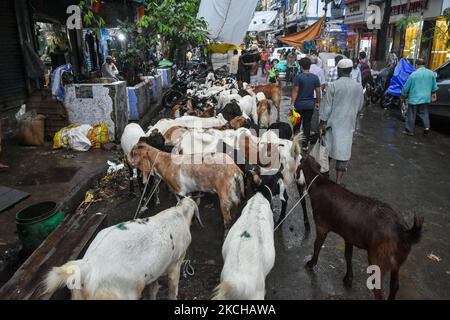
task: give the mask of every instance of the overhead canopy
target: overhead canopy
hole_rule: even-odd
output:
[[[277,37],[278,40],[282,42],[296,47],[300,47],[302,43],[306,41],[310,41],[320,37],[322,33],[325,17],[322,17],[316,22],[305,30],[285,36]]]
[[[272,29],[271,25],[274,20],[275,20],[278,12],[276,11],[256,11],[248,29],[248,31],[255,32],[253,31],[260,32],[266,31]]]
[[[226,53],[230,50],[242,50],[242,48],[238,46],[236,46],[231,44],[222,43],[218,44],[209,44],[208,47],[208,51],[212,53]]]
[[[243,41],[244,37],[254,13],[258,0],[248,0],[244,1],[240,0],[202,0],[199,8],[198,17],[203,17],[208,23],[208,32],[211,39],[214,40],[236,45],[240,45]]]

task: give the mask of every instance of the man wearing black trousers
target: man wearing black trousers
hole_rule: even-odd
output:
[[[296,110],[301,116],[301,124],[305,139],[302,144],[303,150],[306,151],[308,147],[311,127],[311,122],[313,114],[315,108],[319,110],[321,94],[321,87],[319,78],[314,74],[310,73],[311,60],[306,57],[299,60],[299,62],[302,72],[295,76],[291,96],[291,102],[292,108]],[[314,90],[316,94],[314,98]]]

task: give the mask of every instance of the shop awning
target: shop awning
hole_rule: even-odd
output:
[[[262,32],[267,31],[273,29],[271,25],[274,21],[275,20],[278,13],[277,11],[256,11],[248,29],[248,31],[255,32]]]
[[[242,48],[241,47],[230,44],[222,43],[218,43],[220,44],[209,44],[208,47],[208,51],[212,53],[222,53],[222,54],[226,53],[230,50],[242,50]]]
[[[203,17],[208,23],[208,32],[211,39],[215,41],[228,43],[236,45],[240,45],[243,41],[244,37],[254,13],[258,0],[248,0],[244,1],[240,0],[202,0],[199,8],[198,17]]]
[[[303,42],[307,41],[311,41],[321,36],[324,24],[325,18],[326,17],[322,17],[316,22],[312,25],[303,31],[292,34],[285,36],[277,37],[278,40],[282,42],[296,47],[300,47]]]

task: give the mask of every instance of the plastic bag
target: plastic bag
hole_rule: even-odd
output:
[[[19,110],[15,115],[16,120],[19,122],[25,114],[26,112],[26,106],[24,103]]]
[[[71,149],[73,149],[77,151],[88,151],[91,147],[92,145],[90,141],[87,137],[88,132],[93,128],[89,125],[82,125],[80,126],[67,131],[66,134],[68,145]]]
[[[301,115],[293,109],[291,109],[289,115],[291,123],[293,127],[294,131],[298,129],[299,129],[301,121]]]
[[[101,147],[101,144],[104,144],[108,142],[108,127],[106,123],[101,123],[103,124],[96,125],[88,132],[87,137],[90,141],[92,145],[93,148],[97,148],[97,149]]]
[[[77,127],[81,125],[76,123],[65,127],[61,129],[54,135],[53,142],[53,149],[57,149],[68,146],[67,141],[67,139],[63,139],[63,132],[65,136],[65,132],[73,128]]]
[[[86,151],[90,149],[92,145],[91,141],[89,140],[87,136],[89,132],[93,127],[89,125],[74,124],[69,126],[62,129],[55,134],[53,141],[53,148],[56,149],[63,147],[73,149],[77,151]]]
[[[313,147],[310,153],[311,156],[318,162],[321,167],[321,173],[328,172],[329,170],[329,153],[327,148],[324,143],[324,139],[319,139]]]

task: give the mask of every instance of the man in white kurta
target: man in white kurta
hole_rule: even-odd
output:
[[[347,164],[351,156],[351,151],[357,116],[362,109],[364,100],[362,86],[351,78],[350,76],[353,65],[352,61],[348,59],[342,59],[337,66],[339,75],[338,79],[330,84],[327,89],[324,106],[320,111],[320,126],[319,130],[321,135],[325,134],[325,143],[329,152],[329,158],[336,160],[336,183],[340,184],[343,175],[347,168]]]

